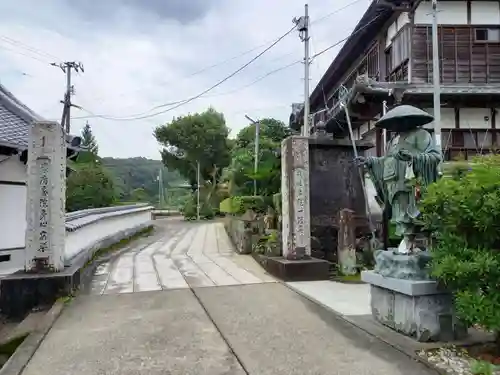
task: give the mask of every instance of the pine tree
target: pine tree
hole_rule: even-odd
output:
[[[78,163],[96,162],[99,160],[98,155],[98,147],[96,139],[92,131],[90,124],[87,122],[81,132],[82,141],[81,144],[82,151],[80,151],[77,159]]]

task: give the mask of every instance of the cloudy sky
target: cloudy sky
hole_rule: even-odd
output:
[[[62,99],[65,87],[65,73],[48,63],[64,61],[82,61],[86,72],[73,77],[75,92],[73,102],[88,111],[72,109],[72,133],[77,133],[88,120],[99,142],[101,156],[129,157],[140,156],[159,158],[159,146],[151,133],[158,124],[167,123],[172,117],[203,110],[211,106],[224,113],[233,134],[246,125],[245,114],[255,118],[274,117],[288,122],[291,103],[303,101],[303,64],[296,64],[272,74],[268,73],[300,60],[303,56],[303,45],[295,31],[243,71],[203,97],[176,109],[156,116],[132,121],[115,121],[97,117],[81,118],[91,113],[113,118],[135,117],[139,114],[156,114],[159,110],[151,111],[155,106],[190,98],[205,90],[240,67],[292,27],[292,17],[303,15],[304,0],[18,0],[14,1],[0,0],[0,82],[31,108],[47,119],[60,119]],[[368,5],[368,0],[338,0],[310,0],[311,34],[311,54],[316,53],[348,36]],[[333,48],[313,61],[311,69],[311,91],[340,49]],[[266,75],[266,79],[251,83]],[[346,9],[336,12],[347,5]]]

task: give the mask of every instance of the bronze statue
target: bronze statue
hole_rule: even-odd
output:
[[[377,191],[377,199],[384,209],[389,209],[391,220],[396,226],[396,234],[403,237],[401,242],[396,252],[400,254],[410,254],[419,250],[415,240],[416,236],[420,233],[421,223],[418,218],[420,213],[417,207],[417,203],[422,193],[428,185],[436,181],[439,176],[439,165],[442,160],[441,151],[436,145],[430,133],[421,126],[434,121],[434,117],[415,107],[407,105],[402,105],[392,109],[374,125],[379,128],[386,129],[394,134],[387,145],[386,155],[379,157],[358,157],[358,163],[364,165]]]

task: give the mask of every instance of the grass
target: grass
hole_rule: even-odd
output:
[[[10,357],[22,343],[26,338],[29,334],[28,332],[27,334],[17,337],[6,343],[2,345],[0,345],[0,355],[4,355]]]

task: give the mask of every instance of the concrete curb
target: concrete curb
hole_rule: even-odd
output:
[[[34,331],[30,333],[0,370],[0,375],[21,375],[24,370],[47,334],[54,324],[57,319],[61,314],[65,305],[64,302],[57,301],[45,315],[42,321]]]
[[[356,329],[360,330],[366,333],[376,339],[388,345],[413,360],[422,364],[431,370],[440,375],[449,375],[445,370],[437,368],[431,363],[424,358],[418,356],[416,352],[394,342],[392,342],[357,324],[346,316],[342,314],[314,298],[290,286],[283,282],[280,282],[285,286],[292,291],[296,293],[306,299],[322,307],[331,312],[336,316]]]

